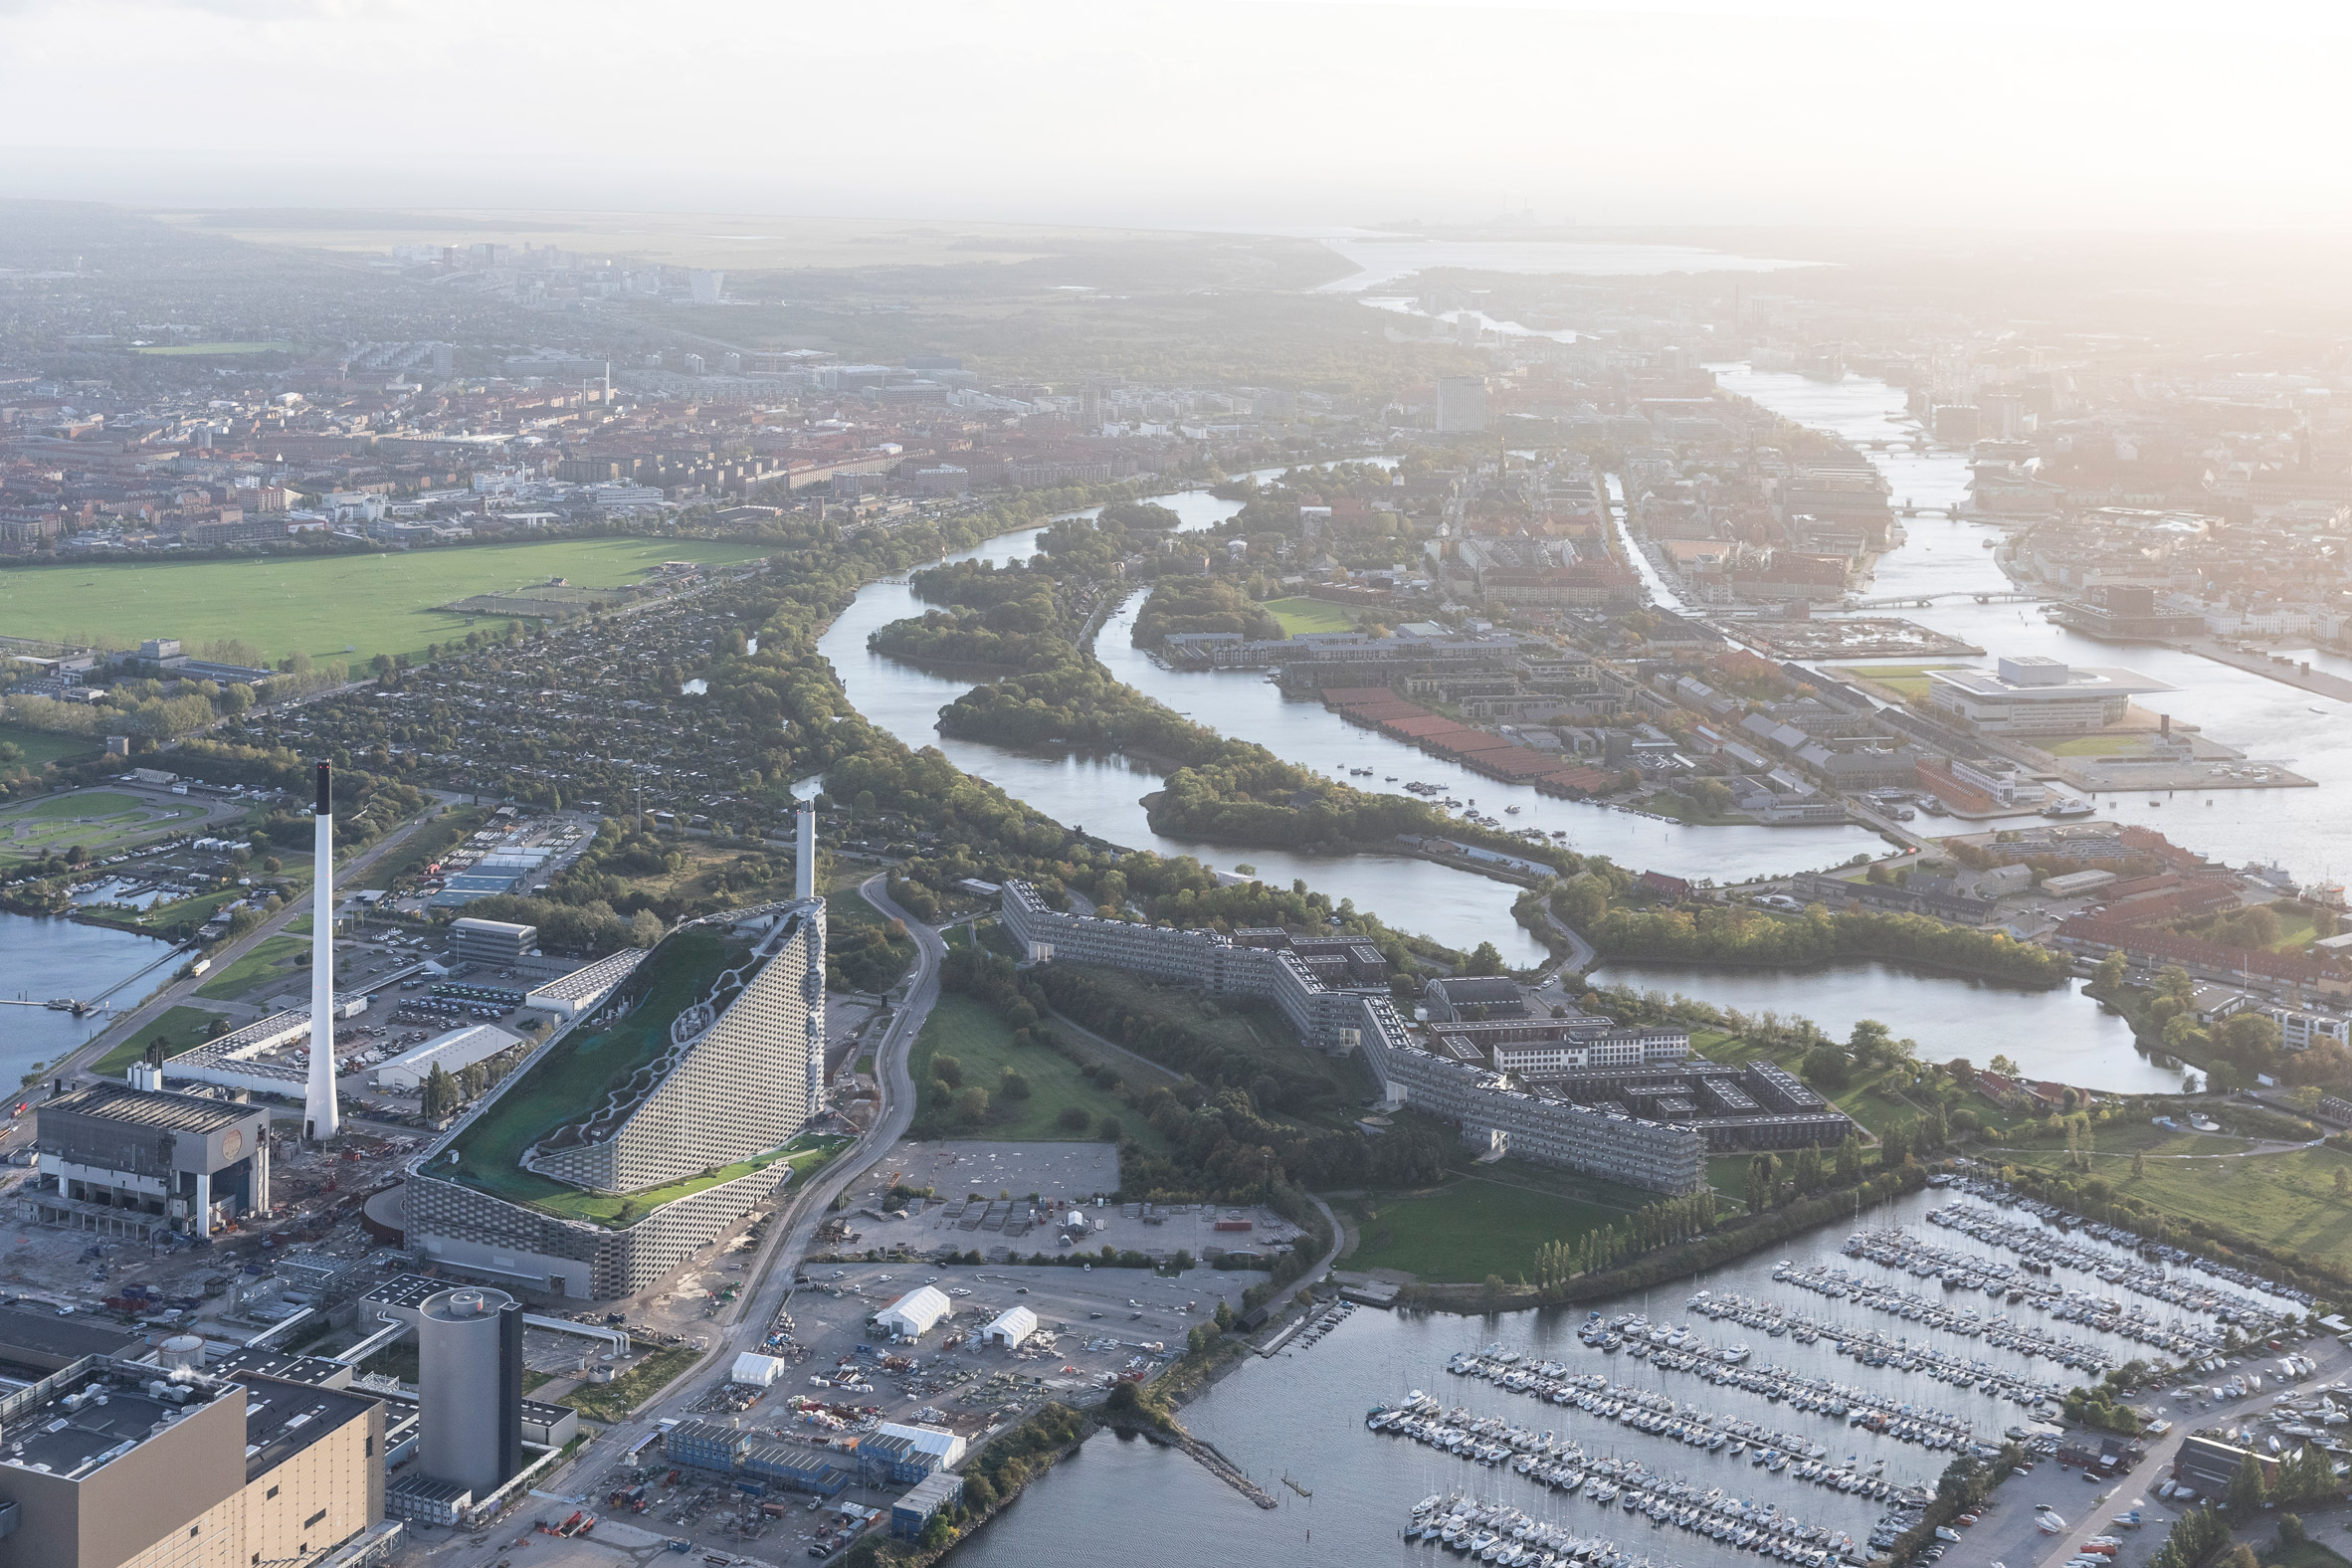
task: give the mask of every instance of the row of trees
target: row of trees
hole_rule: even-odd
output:
[[[2066,973],[2066,958],[2049,949],[2015,940],[2006,933],[1946,924],[1924,916],[1896,913],[1831,912],[1816,903],[1797,918],[1778,918],[1733,905],[1704,904],[1689,908],[1614,909],[1586,930],[1596,947],[1609,956],[1787,966],[1868,957],[1929,964],[2022,985],[2058,985]]]
[[[1554,1240],[1538,1248],[1533,1276],[1539,1297],[1547,1303],[1562,1299],[1571,1278],[1611,1269],[1661,1248],[1684,1242],[1714,1230],[1719,1216],[1717,1193],[1709,1186],[1694,1192],[1648,1205],[1619,1221],[1568,1241]]]

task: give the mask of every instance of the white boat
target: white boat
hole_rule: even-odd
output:
[[[2051,1534],[2061,1533],[2067,1526],[2066,1520],[2051,1508],[2045,1506],[2037,1511],[2035,1522],[2041,1532]]]

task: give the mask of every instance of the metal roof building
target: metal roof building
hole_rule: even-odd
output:
[[[905,1339],[916,1339],[953,1313],[953,1304],[950,1298],[934,1286],[924,1285],[907,1292],[876,1315],[875,1320],[878,1326]]]

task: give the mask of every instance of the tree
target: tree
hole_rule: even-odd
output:
[[[1816,1086],[1833,1090],[1844,1089],[1851,1084],[1851,1069],[1846,1053],[1832,1043],[1826,1041],[1806,1054],[1800,1064],[1804,1077]]]
[[[1029,1080],[1014,1069],[1007,1067],[1002,1071],[998,1092],[1003,1098],[1019,1100],[1031,1097],[1033,1090]]]
[[[1498,950],[1491,941],[1481,941],[1470,957],[1465,967],[1465,974],[1474,977],[1490,977],[1503,975],[1506,967]]]
[[[2248,1012],[2230,1018],[2223,1031],[2224,1039],[2229,1048],[2251,1066],[2266,1062],[2279,1049],[2281,1034],[2278,1022],[2263,1014]]]
[[[964,1080],[963,1068],[959,1057],[941,1053],[933,1056],[931,1063],[931,1075],[952,1088],[961,1086]]]
[[[2250,1451],[2226,1486],[2223,1502],[2232,1514],[2244,1519],[2264,1502],[2266,1488],[2262,1470],[2254,1455]]]
[[[2144,1178],[2145,1174],[2144,1152],[2135,1150],[2132,1157],[2131,1170],[2131,1176],[2134,1181]],[[2338,1174],[2340,1178],[2344,1174],[2340,1169]]]
[[[1857,1022],[1850,1033],[1847,1049],[1857,1064],[1866,1068],[1892,1059],[1893,1038],[1887,1026],[1877,1020],[1863,1019]]]
[[[1076,1132],[1082,1132],[1089,1125],[1091,1118],[1089,1113],[1083,1105],[1072,1104],[1064,1107],[1057,1117],[1058,1124],[1065,1129]]]
[[[1217,1304],[1214,1314],[1214,1320],[1221,1331],[1230,1331],[1236,1319],[1229,1303],[1221,1299]]]
[[[989,1108],[989,1096],[985,1089],[975,1085],[964,1088],[955,1097],[954,1103],[957,1114],[967,1124],[976,1126],[985,1121]]]
[[[2092,982],[2094,988],[2112,993],[2120,990],[2125,982],[2128,970],[2128,960],[2122,951],[2116,950],[2109,953],[2096,968]]]
[[[667,929],[663,919],[650,909],[640,909],[631,918],[629,925],[629,940],[631,945],[639,948],[650,949],[661,941]]]
[[[460,1103],[458,1084],[444,1067],[435,1064],[422,1086],[422,1112],[428,1120],[438,1120],[452,1113]]]

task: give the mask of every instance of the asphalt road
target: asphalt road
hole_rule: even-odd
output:
[[[726,1378],[737,1352],[757,1346],[789,1292],[799,1262],[806,1257],[835,1196],[863,1174],[903,1135],[916,1103],[909,1068],[909,1049],[939,997],[939,975],[946,948],[937,930],[918,921],[886,897],[884,873],[863,882],[859,891],[878,911],[903,921],[917,947],[916,966],[902,1002],[875,1053],[882,1107],[875,1125],[790,1202],[768,1234],[730,1317],[719,1323],[706,1356],[628,1419],[581,1448],[567,1466],[539,1483],[542,1490],[559,1491],[575,1477],[596,1475],[664,1417],[683,1416],[694,1400]]]

